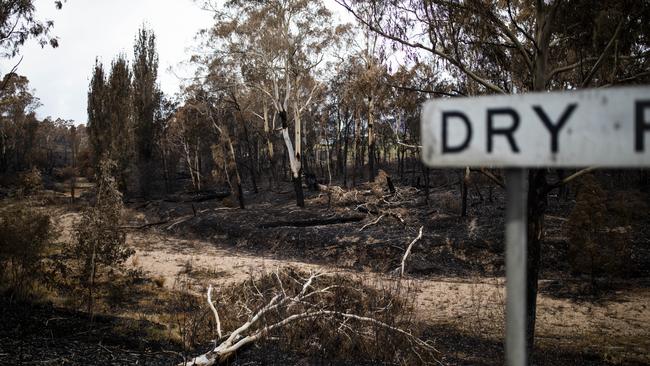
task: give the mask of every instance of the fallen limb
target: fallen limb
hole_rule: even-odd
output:
[[[419,233],[417,237],[411,242],[406,251],[402,259],[401,264],[401,268],[400,277],[403,277],[405,272],[405,264],[414,244],[422,238],[423,234],[423,226],[419,229]]]
[[[183,200],[183,202],[189,203],[190,202],[197,202],[197,203],[211,200],[220,199],[218,200],[224,199],[230,196],[232,192],[215,192],[217,193],[212,193],[200,195],[195,197]]]
[[[581,176],[592,172],[598,169],[598,167],[589,167],[580,170],[568,177],[558,182],[553,184],[549,184],[546,190],[549,192],[556,188],[558,188],[571,182]]]
[[[195,217],[194,215],[187,215],[176,219],[175,219],[173,223],[167,227],[166,226],[166,230],[170,230],[176,226],[189,220]]]
[[[331,332],[339,332],[348,337],[368,337],[375,339],[372,333],[368,333],[369,330],[380,328],[393,334],[408,342],[411,351],[420,356],[416,350],[424,351],[431,356],[435,353],[439,353],[433,345],[417,337],[413,333],[398,326],[378,319],[373,316],[355,314],[345,310],[338,310],[330,308],[331,304],[323,303],[322,299],[330,297],[333,290],[343,287],[337,283],[321,284],[319,278],[327,275],[323,273],[310,273],[308,278],[298,280],[290,275],[284,287],[278,271],[275,276],[280,285],[270,294],[271,298],[262,303],[258,310],[251,313],[247,320],[239,327],[224,337],[220,337],[220,343],[207,352],[194,358],[180,365],[207,366],[224,363],[240,349],[266,337],[270,337],[273,333],[305,320],[324,319],[326,324],[332,324]],[[209,286],[207,294],[209,305],[217,317],[211,297],[213,287]],[[284,288],[292,282],[299,284],[294,289],[295,296]],[[376,314],[392,309],[391,305],[379,308],[371,314]],[[261,295],[260,290],[255,287],[255,291]]]
[[[214,315],[219,339],[223,337],[221,328],[221,324],[219,314],[212,301],[211,295],[213,287],[210,285],[207,291],[207,298],[208,304]]]
[[[363,226],[359,231],[362,231],[368,227],[375,225],[386,215],[381,214],[383,215],[380,216],[375,220]]]
[[[169,220],[163,220],[161,221],[154,222],[152,223],[148,223],[140,225],[128,226],[120,226],[120,229],[124,229],[129,230],[129,229],[134,230],[139,230],[151,227],[165,224],[169,222]]]
[[[363,216],[350,216],[346,217],[320,218],[312,219],[289,221],[281,221],[266,223],[259,225],[259,228],[265,228],[288,227],[306,227],[326,225],[340,224],[363,221],[366,218]]]
[[[228,192],[217,192],[201,193],[189,198],[175,197],[168,197],[164,199],[165,202],[180,203],[188,203],[197,202],[195,203],[203,202],[211,200],[220,199],[218,200],[224,199],[230,196],[232,192],[226,191]]]

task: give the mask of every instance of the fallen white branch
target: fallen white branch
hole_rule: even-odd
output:
[[[386,215],[383,214],[380,216],[375,220],[363,226],[359,231],[362,231],[368,227],[375,225]]]
[[[210,284],[207,292],[207,296],[208,304],[214,315],[219,339],[223,337],[222,333],[220,320],[217,309],[215,307],[212,301],[211,294],[213,288]]]
[[[280,275],[276,271],[275,276],[280,284],[280,291],[255,313],[245,323],[228,335],[226,339],[211,350],[180,365],[201,366],[209,366],[224,362],[238,350],[269,335],[273,331],[286,327],[291,324],[298,321],[323,317],[331,319],[339,319],[342,327],[348,329],[357,334],[365,334],[357,330],[353,330],[348,322],[350,320],[372,324],[404,336],[411,344],[428,351],[438,352],[432,345],[416,337],[410,332],[392,325],[373,318],[335,310],[324,309],[322,303],[313,303],[306,301],[320,294],[331,293],[332,288],[341,287],[335,284],[318,289],[314,284],[317,279],[325,275],[324,273],[311,273],[309,277],[300,281],[302,288],[295,296],[289,296],[285,291]],[[218,313],[212,302],[212,286],[209,286],[207,295],[209,305],[215,316],[220,339],[222,339],[221,330]],[[254,328],[263,319],[267,320],[266,314],[274,313],[281,309],[288,314],[281,318]],[[288,313],[291,309],[296,309],[294,314]],[[422,235],[421,228],[418,240]]]
[[[423,234],[423,226],[419,229],[419,233],[417,237],[411,242],[406,251],[402,259],[401,264],[401,270],[400,277],[403,277],[405,272],[405,265],[407,258],[409,255],[411,251],[414,244],[422,238]]]

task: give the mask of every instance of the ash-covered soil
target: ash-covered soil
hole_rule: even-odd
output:
[[[390,272],[400,267],[405,250],[418,233],[419,228],[423,226],[423,236],[414,246],[407,262],[407,272],[414,276],[466,277],[479,276],[498,277],[504,275],[504,223],[505,209],[503,193],[495,188],[490,201],[486,192],[480,197],[471,190],[467,218],[459,215],[460,198],[456,191],[446,188],[432,191],[427,202],[422,192],[413,188],[398,188],[398,195],[389,195],[369,185],[329,199],[325,192],[308,192],[305,208],[296,207],[291,190],[278,193],[246,194],[247,206],[245,210],[226,207],[218,200],[199,202],[172,202],[161,200],[135,205],[138,213],[133,219],[135,225],[163,223],[147,228],[166,235],[210,241],[220,246],[229,246],[248,253],[311,263],[330,264],[359,271]],[[565,224],[574,202],[552,196],[549,200],[545,224],[545,239],[542,245],[542,278],[551,279],[570,277],[571,273],[567,260],[567,241]],[[650,277],[650,212],[640,212],[631,226],[624,228],[632,234],[630,244],[632,255],[624,277]]]
[[[50,304],[38,304],[9,302],[6,298],[0,297],[0,354],[0,364],[5,365],[166,365],[182,362],[181,354],[174,350],[179,346],[151,341],[143,336],[146,329],[156,328],[165,329],[163,325],[126,318],[113,317],[102,315],[96,316],[91,320],[88,314],[57,307]],[[131,328],[131,332],[124,331]]]

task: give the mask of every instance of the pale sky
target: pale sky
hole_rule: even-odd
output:
[[[195,44],[194,37],[198,30],[212,25],[211,13],[202,10],[191,0],[72,0],[65,3],[63,10],[57,11],[52,0],[35,0],[39,19],[51,19],[55,22],[54,33],[59,39],[60,46],[55,49],[48,47],[42,48],[32,40],[20,50],[24,58],[17,72],[28,77],[31,85],[43,105],[38,111],[38,116],[71,119],[78,123],[85,123],[87,91],[96,56],[107,66],[118,53],[125,53],[130,60],[133,56],[133,43],[138,30],[144,23],[155,32],[160,60],[159,81],[164,92],[172,94],[178,91],[179,79],[168,69],[172,67],[179,76],[191,76],[192,71],[178,66],[182,61],[186,61],[191,53],[187,48]],[[17,60],[0,60],[0,72],[7,73]]]
[[[24,58],[17,72],[28,77],[31,87],[43,105],[37,111],[39,119],[47,116],[74,120],[77,124],[87,122],[86,107],[88,86],[96,56],[108,67],[117,53],[125,53],[130,60],[133,56],[133,43],[138,30],[144,22],[155,32],[160,60],[159,81],[164,92],[171,95],[179,90],[180,81],[177,77],[192,77],[193,69],[181,66],[182,62],[187,61],[192,53],[192,47],[198,45],[194,38],[199,30],[213,25],[212,14],[199,8],[192,0],[71,0],[66,2],[62,10],[55,9],[53,0],[35,0],[38,18],[55,20],[54,33],[59,39],[60,46],[56,49],[39,47],[33,40],[21,48],[21,54]],[[352,19],[332,0],[325,0],[327,6],[341,17]],[[0,73],[7,73],[18,60],[0,59]]]

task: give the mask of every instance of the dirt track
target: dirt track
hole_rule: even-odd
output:
[[[568,351],[582,350],[599,354],[614,361],[619,357],[625,357],[627,361],[650,362],[648,351],[650,347],[650,292],[647,287],[618,291],[607,299],[600,302],[578,301],[541,294],[538,301],[538,344],[544,347],[564,348]],[[277,268],[292,266],[316,271],[345,272],[378,286],[387,281],[395,281],[393,276],[371,272],[359,272],[344,268],[237,253],[233,248],[220,247],[211,242],[197,240],[179,239],[150,232],[129,234],[129,243],[136,249],[135,262],[153,276],[164,276],[166,286],[172,287],[177,286],[179,280],[190,280],[197,292],[209,283],[225,286]],[[465,332],[497,341],[502,333],[504,294],[504,278],[482,278],[438,277],[411,279],[414,289],[418,314],[426,323],[451,325]],[[554,281],[544,281],[542,288],[552,285]]]

